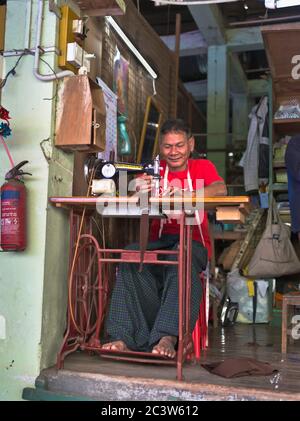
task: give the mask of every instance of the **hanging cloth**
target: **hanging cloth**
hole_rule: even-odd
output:
[[[269,145],[267,117],[268,111],[268,96],[263,96],[259,103],[253,107],[249,115],[250,123],[247,140],[247,147],[239,164],[244,168],[244,176],[245,192],[258,191],[260,181],[263,181],[266,185],[268,176],[268,155]],[[266,170],[266,174],[263,170],[262,169]]]

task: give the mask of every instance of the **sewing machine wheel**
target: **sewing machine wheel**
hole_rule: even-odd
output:
[[[87,183],[89,183],[91,174],[93,169],[94,169],[95,163],[97,159],[95,155],[93,154],[94,155],[89,155],[86,159],[84,163],[84,177]]]
[[[98,319],[98,313],[99,309],[98,304],[99,278],[99,258],[97,245],[97,241],[90,235],[81,235],[80,242],[78,249],[77,256],[75,260],[73,274],[69,288],[70,295],[69,298],[69,302],[70,316],[74,326],[79,333],[86,337],[91,335],[95,330]]]

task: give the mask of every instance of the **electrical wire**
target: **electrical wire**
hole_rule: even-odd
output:
[[[75,313],[73,310],[73,304],[72,300],[73,296],[73,290],[74,276],[76,260],[78,256],[78,252],[80,239],[83,227],[85,215],[87,208],[85,204],[81,215],[79,229],[77,235],[74,252],[70,271],[68,281],[68,303],[70,314],[70,318],[74,326],[78,333],[84,334],[84,332],[77,322],[75,317]],[[93,168],[90,177],[86,196],[87,198],[90,194],[92,183],[93,177],[94,179],[95,168]]]
[[[16,72],[16,69],[21,59],[26,55],[30,55],[34,56],[34,53],[27,49],[25,49],[16,62],[13,68],[6,74],[5,78],[1,81],[0,86],[0,91],[4,87],[6,83],[9,76],[11,75],[15,76]],[[56,84],[55,92],[52,98],[43,98],[43,100],[52,100],[56,98],[58,89],[58,80],[59,80],[55,71],[48,62],[41,57],[40,56],[40,60],[47,65],[55,76],[55,80]]]
[[[58,82],[59,80],[55,71],[46,60],[44,60],[40,55],[39,59],[48,66],[55,76],[56,79],[55,80],[56,85],[55,90],[55,92],[52,98],[43,98],[43,100],[52,100],[56,98],[57,97],[58,87]]]
[[[95,225],[102,240],[102,245],[106,244],[105,243],[104,233],[103,230],[102,232],[98,223],[94,217],[91,217],[91,218]]]
[[[4,79],[1,81],[0,86],[0,90],[3,89],[3,88],[5,85],[9,76],[12,75],[14,76],[16,73],[16,71],[15,71],[20,61],[25,55],[29,54],[29,52],[24,50],[24,51],[20,56],[16,62],[14,66],[11,70],[9,70]]]

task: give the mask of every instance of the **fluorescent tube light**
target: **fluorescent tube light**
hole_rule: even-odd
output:
[[[155,4],[156,6],[171,5],[179,5],[177,6],[184,5],[190,6],[197,5],[203,5],[221,3],[227,3],[241,1],[239,0],[151,0],[156,3]]]
[[[300,5],[300,1],[298,0],[265,0],[265,7],[271,9],[282,8],[287,7],[298,6]]]
[[[129,39],[125,34],[118,24],[116,22],[111,16],[106,16],[107,21],[114,29],[121,38],[144,67],[148,72],[153,79],[157,79],[158,75],[157,74],[148,63]]]

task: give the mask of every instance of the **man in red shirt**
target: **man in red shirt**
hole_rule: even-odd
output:
[[[178,333],[178,283],[177,268],[173,266],[164,266],[144,264],[142,273],[138,272],[138,265],[123,263],[119,268],[106,325],[109,341],[103,348],[119,351],[133,350],[138,351],[147,351],[169,357],[174,359]],[[189,186],[189,191],[195,191],[197,186],[197,180],[203,180],[203,193],[205,197],[222,196],[227,194],[227,190],[223,180],[218,174],[216,169],[212,162],[204,159],[193,160],[189,158],[194,148],[194,139],[191,135],[189,129],[182,120],[174,119],[165,121],[161,129],[160,138],[161,173],[163,188],[170,191]],[[198,318],[200,301],[202,292],[199,277],[199,273],[204,270],[207,262],[207,251],[210,257],[210,246],[207,215],[204,211],[203,221],[198,218],[198,226],[193,227],[192,266],[191,321],[192,330]],[[179,226],[176,219],[170,217],[166,223],[162,224],[157,220],[153,220],[151,227],[149,249],[163,249],[176,250],[178,246],[179,234]],[[145,192],[150,191],[152,186],[152,176],[145,175],[139,178],[138,183]],[[128,248],[138,249],[138,245],[133,245]],[[175,178],[177,187],[173,187]]]

